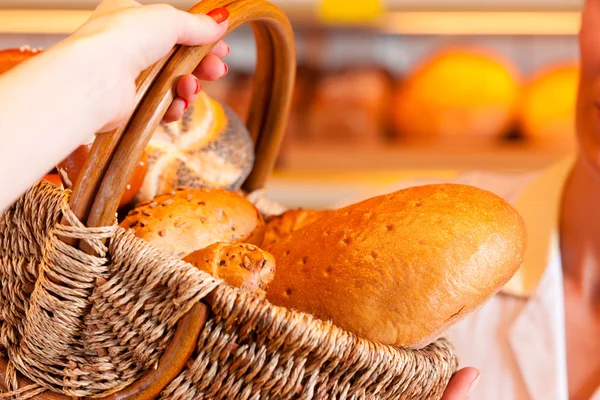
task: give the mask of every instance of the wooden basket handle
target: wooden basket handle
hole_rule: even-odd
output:
[[[75,185],[71,199],[71,206],[76,215],[89,226],[101,226],[113,223],[120,199],[132,174],[152,135],[175,96],[176,84],[179,77],[192,72],[211,49],[213,45],[193,47],[177,46],[168,56],[144,72],[138,80],[135,111],[124,125],[113,132],[98,135]],[[293,32],[288,19],[278,7],[264,0],[205,0],[190,9],[191,13],[206,13],[218,7],[226,7],[230,13],[228,33],[247,22],[252,24],[257,45],[257,65],[253,83],[252,102],[248,115],[247,126],[255,144],[255,166],[243,186],[246,191],[262,188],[273,169],[287,122],[294,84],[296,60]]]
[[[70,201],[71,208],[80,220],[90,227],[109,225],[113,223],[118,206],[127,184],[152,135],[175,96],[176,84],[179,77],[192,72],[211,49],[212,45],[193,47],[176,46],[166,57],[143,72],[138,79],[134,113],[120,128],[108,133],[98,134],[87,159],[74,186]],[[251,105],[247,125],[255,145],[255,165],[243,187],[248,192],[262,187],[273,169],[287,122],[290,107],[295,76],[295,45],[291,26],[288,19],[279,8],[264,0],[204,0],[188,10],[194,14],[206,13],[218,7],[226,7],[230,13],[228,33],[247,22],[252,24],[257,45],[257,66],[255,74]],[[182,371],[195,348],[197,338],[205,323],[209,310],[205,303],[198,303],[180,319],[173,339],[159,361],[159,368],[150,372],[129,388],[105,398],[108,400],[143,399],[154,399]],[[67,396],[48,392],[35,397],[35,399],[66,400]],[[0,358],[0,387],[3,386],[7,363]],[[32,383],[20,375],[19,386]],[[89,251],[83,243],[79,243],[81,248]]]

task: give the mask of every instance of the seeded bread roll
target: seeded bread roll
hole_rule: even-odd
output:
[[[265,297],[265,292],[275,273],[275,261],[272,255],[256,246],[244,243],[238,244],[223,243],[219,242],[200,250],[195,251],[184,258],[185,261],[210,274],[216,278],[221,279],[233,286],[244,289]]]
[[[184,114],[181,120],[168,124],[159,125],[146,148],[148,156],[148,166],[144,181],[136,198],[136,202],[147,201],[158,195],[166,194],[180,187],[196,188],[211,187],[234,191],[239,189],[251,171],[254,163],[254,146],[249,133],[240,118],[227,107],[201,92],[196,100]]]
[[[423,347],[438,338],[451,326],[479,307],[499,290],[516,272],[524,256],[526,233],[522,218],[507,202],[492,193],[468,186],[447,184],[416,187],[377,197],[337,210],[282,239],[268,249],[277,261],[277,272],[266,297],[274,304],[309,313],[323,320],[330,320],[336,325],[361,337],[385,344],[411,348]]]
[[[288,210],[281,214],[275,216],[271,216],[266,219],[265,234],[262,247],[266,249],[277,241],[293,232],[306,226],[320,218],[329,211],[321,211],[302,209],[296,209],[294,210]]]
[[[137,236],[170,254],[179,258],[217,242],[261,244],[264,236],[264,221],[260,213],[253,204],[238,194],[222,189],[181,189],[171,194],[158,196],[151,201],[144,202],[135,207],[120,224],[123,228],[131,228]]]

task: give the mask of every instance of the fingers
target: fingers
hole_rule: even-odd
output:
[[[179,81],[177,87],[177,95],[182,98],[188,102],[188,104],[192,104],[196,99],[201,89],[201,84],[199,80],[195,76],[191,75],[184,75]]]
[[[227,65],[218,57],[213,54],[208,54],[200,63],[193,73],[198,79],[208,81],[213,81],[217,79],[226,75],[228,71]]]
[[[180,119],[189,106],[190,103],[185,100],[185,99],[178,97],[171,104],[169,108],[165,114],[163,118],[162,123],[168,123],[176,121]]]
[[[230,48],[228,44],[225,41],[221,40],[211,49],[210,54],[212,54],[220,58],[223,58],[230,54]]]
[[[469,394],[474,388],[479,377],[479,373],[476,369],[468,367],[457,371],[451,379],[447,387],[441,400],[465,400],[469,399]]]

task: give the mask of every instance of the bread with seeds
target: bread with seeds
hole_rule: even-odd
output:
[[[332,212],[278,241],[267,249],[277,261],[277,272],[266,297],[273,304],[309,313],[323,320],[330,320],[336,325],[361,337],[380,343],[404,347],[422,347],[437,339],[451,326],[475,310],[502,288],[519,268],[525,252],[526,232],[522,218],[505,200],[489,192],[469,186],[447,184],[414,187],[364,201]]]
[[[141,203],[131,210],[120,225],[127,229],[132,229],[136,236],[145,240],[166,252],[179,258],[217,242],[261,244],[264,236],[264,221],[262,215],[254,205],[239,194],[222,189],[206,188],[202,189],[178,189],[174,193],[157,196],[152,200]]]
[[[238,244],[223,243],[219,242],[187,255],[184,260],[215,277],[223,280],[232,286],[244,289],[263,297],[275,273],[275,261],[272,255],[256,246],[244,243]]]

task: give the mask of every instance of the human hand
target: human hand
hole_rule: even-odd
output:
[[[479,373],[476,369],[469,367],[457,371],[451,379],[447,387],[441,400],[464,400],[469,399],[469,394],[474,388],[479,377]]]
[[[107,103],[98,105],[100,109],[107,110],[106,124],[100,131],[113,129],[120,125],[131,112],[134,105],[135,91],[135,80],[141,72],[162,58],[177,44],[193,46],[218,42],[191,75],[181,76],[177,86],[177,95],[164,116],[163,122],[170,122],[180,119],[191,103],[195,101],[201,89],[200,80],[215,80],[225,75],[228,70],[227,66],[221,59],[229,54],[229,46],[223,41],[217,41],[226,33],[229,14],[224,8],[214,10],[207,15],[194,15],[165,4],[142,5],[134,0],[103,0],[85,23],[66,42],[91,39],[95,52],[100,52],[99,56],[103,63],[102,68],[113,68],[107,83],[108,89],[115,92],[107,96]]]

